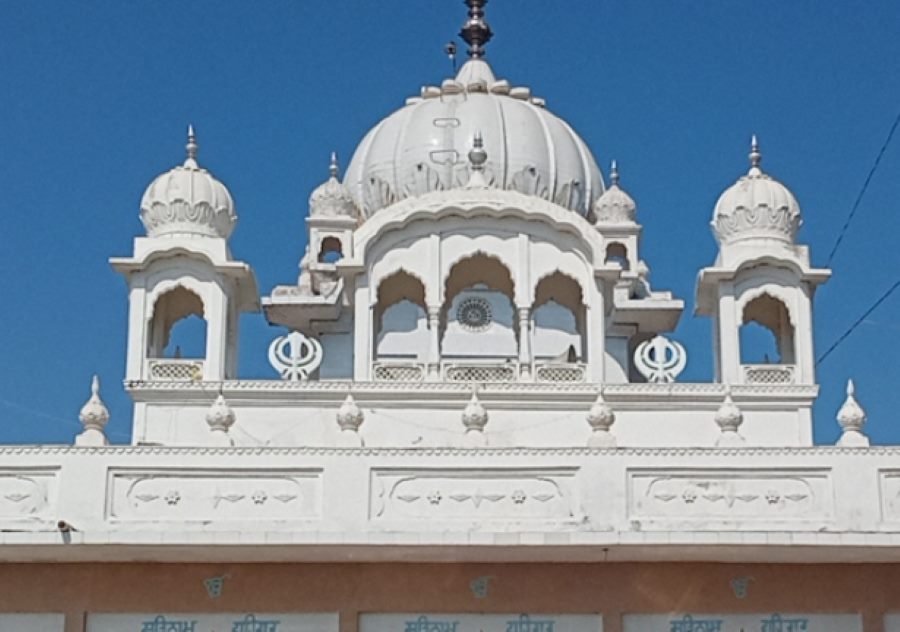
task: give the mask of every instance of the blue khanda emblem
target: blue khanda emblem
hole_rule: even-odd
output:
[[[224,582],[227,576],[224,575],[220,576],[207,578],[203,582],[206,590],[210,598],[217,598],[221,596],[224,586]]]

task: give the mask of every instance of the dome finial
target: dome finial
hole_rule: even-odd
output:
[[[183,166],[193,167],[197,167],[198,165],[196,160],[199,146],[196,142],[195,132],[192,124],[189,124],[188,129],[188,140],[186,146],[187,158]]]
[[[619,182],[619,174],[617,166],[617,162],[614,158],[611,163],[610,178],[612,186],[618,186]]]
[[[484,56],[484,46],[489,42],[493,35],[490,27],[484,19],[484,8],[488,0],[465,0],[465,4],[469,7],[468,15],[468,19],[461,30],[460,35],[465,42],[469,45],[468,53],[471,58],[477,59]]]
[[[337,179],[339,175],[339,167],[336,152],[332,150],[330,160],[329,172],[331,177]]]
[[[753,133],[751,140],[751,151],[749,155],[751,166],[750,174],[760,173],[761,171],[760,167],[761,157],[757,136]]]
[[[483,147],[483,137],[481,131],[476,131],[473,138],[473,146],[468,155],[468,157],[474,171],[482,171],[487,158],[487,154]]]
[[[483,138],[480,130],[475,132],[473,139],[473,144],[471,149],[468,153],[468,157],[471,168],[466,188],[484,188],[488,186],[488,183],[484,176],[484,168],[487,158],[487,154],[483,147]]]

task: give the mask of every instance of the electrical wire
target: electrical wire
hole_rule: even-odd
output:
[[[857,327],[864,322],[866,318],[896,290],[900,285],[900,280],[897,280],[888,290],[865,311],[838,339],[822,354],[816,362],[817,366],[821,364],[845,339],[850,336]]]
[[[826,267],[830,267],[837,251],[840,246],[854,216],[881,161],[883,156],[893,137],[896,130],[900,124],[900,113],[898,113],[882,146],[871,168],[839,234],[828,258]]]

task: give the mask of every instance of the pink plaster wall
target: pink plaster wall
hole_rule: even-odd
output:
[[[106,564],[8,564],[0,566],[0,612],[66,612],[68,632],[82,632],[86,612],[340,612],[342,632],[356,632],[360,612],[394,612],[603,613],[605,632],[621,632],[622,613],[704,612],[755,612],[862,613],[865,632],[882,632],[883,613],[900,610],[900,564],[842,564],[802,565],[685,563],[526,564],[193,564],[110,563]],[[221,597],[213,599],[207,595],[203,579],[228,574]],[[738,599],[731,588],[731,579],[743,576],[753,577],[746,598]],[[480,576],[491,576],[487,598],[475,598],[469,583]]]

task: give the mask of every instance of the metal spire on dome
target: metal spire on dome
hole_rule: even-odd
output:
[[[489,42],[493,35],[491,28],[484,18],[484,7],[489,0],[465,0],[465,4],[469,7],[468,15],[468,19],[462,28],[459,35],[469,45],[468,54],[471,58],[476,59],[484,57],[484,46]]]
[[[750,175],[757,175],[762,172],[760,168],[761,154],[757,138],[755,134],[753,134],[751,140],[751,151],[749,155],[751,166]]]
[[[611,185],[614,186],[619,186],[619,174],[617,166],[617,162],[614,158],[611,163],[610,175]]]
[[[337,179],[339,175],[339,167],[336,152],[333,151],[331,152],[329,169],[330,177]]]
[[[197,168],[198,164],[196,160],[199,146],[196,142],[195,132],[192,124],[189,124],[188,129],[188,141],[186,145],[187,158],[184,164],[184,166]]]

